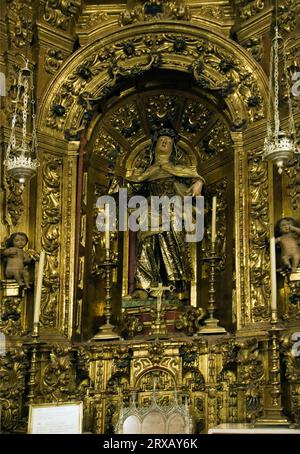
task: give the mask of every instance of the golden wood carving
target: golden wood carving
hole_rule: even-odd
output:
[[[251,275],[251,297],[253,304],[252,314],[254,321],[262,321],[268,319],[269,313],[269,301],[270,295],[268,266],[269,268],[269,259],[266,253],[266,238],[268,238],[268,175],[267,164],[261,160],[259,151],[255,150],[249,154],[250,212],[250,231],[251,253],[250,257]]]
[[[255,422],[272,400],[280,402],[281,395],[295,427],[300,425],[300,372],[299,357],[294,355],[296,341],[294,336],[299,330],[299,301],[290,299],[295,293],[285,284],[280,290],[284,324],[277,338],[270,338],[265,328],[269,319],[270,291],[268,248],[264,240],[269,236],[271,189],[266,166],[261,160],[260,152],[265,132],[264,117],[267,81],[263,66],[268,58],[273,5],[267,0],[237,0],[219,5],[193,1],[109,2],[109,7],[102,2],[82,2],[78,0],[41,0],[32,19],[32,7],[23,0],[1,1],[3,50],[0,54],[1,69],[7,76],[7,95],[3,102],[1,140],[5,143],[9,134],[9,123],[16,93],[16,74],[22,60],[18,53],[27,51],[37,76],[39,141],[42,160],[37,182],[33,181],[23,193],[17,184],[4,178],[0,195],[4,218],[0,230],[3,238],[16,228],[30,232],[34,247],[46,249],[47,254],[43,285],[41,322],[46,342],[37,348],[35,383],[29,381],[31,348],[24,345],[23,336],[28,321],[23,310],[19,319],[15,320],[21,305],[30,306],[19,296],[2,297],[0,327],[14,348],[0,358],[0,402],[2,406],[2,430],[11,433],[26,432],[26,402],[31,398],[35,401],[58,401],[78,399],[84,401],[84,431],[114,433],[121,404],[128,405],[134,395],[139,405],[150,405],[154,382],[158,390],[158,402],[168,404],[173,400],[175,387],[179,400],[188,398],[195,433],[204,433],[211,427],[223,422]],[[223,252],[225,267],[231,257],[229,220],[233,222],[235,258],[233,264],[235,284],[232,294],[236,308],[237,329],[229,336],[212,339],[185,336],[184,331],[193,335],[202,319],[203,307],[189,307],[176,323],[184,328],[160,341],[147,340],[140,334],[141,321],[128,310],[123,327],[129,339],[106,345],[84,342],[81,328],[86,329],[86,338],[91,334],[101,282],[98,265],[103,249],[103,239],[94,228],[94,203],[98,189],[108,187],[108,173],[116,170],[120,175],[129,168],[148,165],[151,124],[166,120],[170,115],[181,137],[178,148],[182,164],[200,166],[209,178],[207,187],[218,192],[218,245]],[[299,70],[297,33],[299,1],[279,0],[279,25],[282,32],[291,38],[288,43],[290,75]],[[299,214],[299,165],[296,161],[289,164],[275,195],[283,192],[276,209],[286,216]],[[84,185],[81,220],[75,218],[78,147],[64,139],[65,132],[78,141],[78,130],[85,128],[89,146],[85,152]],[[81,270],[78,281],[74,283],[74,230],[77,223],[81,225]],[[299,127],[298,100],[293,98],[297,131]],[[173,87],[156,75],[164,71],[169,82],[174,79]],[[230,291],[223,307],[229,311],[232,304]],[[77,302],[72,301],[76,284],[81,290]],[[221,166],[229,168],[234,158],[234,177]],[[285,394],[279,378],[280,367],[284,376]],[[114,282],[116,293],[121,280],[118,273]],[[236,32],[241,48],[231,37],[230,32]],[[225,198],[231,187],[235,198]],[[116,254],[119,239],[114,237],[113,242]],[[72,334],[77,334],[78,343],[71,343]],[[87,285],[93,290],[87,297]],[[146,3],[155,8],[144,9]]]
[[[70,24],[71,19],[78,14],[81,4],[81,0],[46,0],[44,9],[43,18],[45,21],[58,28],[65,30],[67,30]]]
[[[45,270],[45,275],[43,285],[41,317],[41,322],[44,326],[57,327],[58,308],[60,285],[60,280],[58,272],[59,261],[60,237],[61,205],[61,182],[62,160],[48,155],[45,159],[43,164],[42,215],[42,236],[41,240],[43,249],[48,253]]]
[[[190,20],[190,12],[189,7],[184,4],[187,3],[183,0],[166,1],[158,0],[152,0],[148,1],[138,0],[133,3],[128,1],[128,6],[125,11],[121,15],[119,21],[121,25],[128,25],[135,22],[154,21],[167,19],[180,20]]]
[[[24,404],[23,397],[26,385],[26,370],[28,370],[28,361],[26,357],[26,351],[22,348],[18,347],[7,352],[6,356],[0,356],[0,374],[1,378],[0,385],[0,401],[2,406],[1,417],[1,427],[4,432],[13,432],[17,430],[24,430],[26,426],[26,422],[21,418],[22,408]]]

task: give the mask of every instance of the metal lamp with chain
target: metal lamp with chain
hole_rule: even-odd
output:
[[[17,93],[14,111],[12,119],[11,132],[4,162],[8,175],[12,177],[23,185],[26,180],[30,180],[36,173],[38,165],[37,146],[36,121],[34,93],[33,78],[33,74],[29,66],[29,61],[26,59],[26,65],[19,71],[18,80]],[[20,140],[16,129],[18,117],[18,111],[21,104],[22,124],[22,134]],[[31,113],[32,123],[32,130],[30,138],[27,134],[27,129],[29,120],[28,118]]]
[[[277,166],[279,174],[282,173],[284,165],[293,158],[294,154],[300,153],[296,146],[295,133],[295,127],[293,115],[291,97],[288,89],[288,99],[289,123],[288,132],[283,131],[280,126],[279,105],[279,41],[283,39],[279,34],[277,22],[277,3],[276,5],[276,19],[275,34],[271,49],[270,63],[269,86],[268,112],[267,121],[267,135],[265,139],[263,151],[263,158],[266,160],[271,162]],[[284,76],[288,81],[288,75],[286,57],[285,52],[283,52],[283,59],[284,66],[283,68]],[[272,103],[273,105],[273,118],[272,115]],[[272,93],[274,93],[274,99],[272,94]]]

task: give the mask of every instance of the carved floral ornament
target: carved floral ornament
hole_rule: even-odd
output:
[[[185,0],[179,0],[171,1],[167,0],[138,0],[134,2],[128,0],[126,10],[121,15],[119,21],[121,25],[127,25],[136,22],[152,21],[165,19],[178,20],[189,20],[191,16],[189,7],[185,5]],[[131,6],[132,2],[135,5]]]
[[[210,32],[208,41],[207,31],[194,25],[178,26],[176,31],[167,24],[163,33],[161,24],[151,24],[151,32],[144,26],[136,25],[136,31],[131,26],[130,39],[125,29],[121,30],[116,36],[108,36],[78,52],[77,56],[65,62],[56,78],[52,81],[41,104],[39,123],[39,128],[57,131],[57,135],[61,135],[64,130],[77,129],[82,123],[87,123],[92,119],[94,103],[104,101],[117,94],[123,81],[135,83],[147,70],[160,69],[168,69],[180,71],[193,76],[195,88],[209,94],[218,104],[222,102],[226,104],[227,114],[232,124],[233,129],[238,130],[247,124],[263,118],[263,101],[266,97],[266,81],[263,71],[247,53],[225,38]]]

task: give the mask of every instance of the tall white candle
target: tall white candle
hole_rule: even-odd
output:
[[[272,320],[278,319],[277,318],[277,292],[276,271],[276,255],[275,238],[273,235],[270,240],[270,251],[271,273],[271,312]]]
[[[105,204],[105,247],[106,249],[110,249],[110,225],[109,208],[109,204]]]
[[[45,251],[42,250],[40,254],[39,264],[38,269],[38,274],[36,287],[35,294],[34,315],[34,324],[35,324],[39,323],[40,313],[41,302],[42,284],[43,278],[43,274],[45,259]]]
[[[216,205],[217,199],[215,195],[212,200],[212,243],[215,243],[216,239]]]

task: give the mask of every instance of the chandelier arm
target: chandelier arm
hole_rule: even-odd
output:
[[[275,29],[274,48],[274,128],[275,142],[278,147],[278,139],[280,127],[279,112],[279,74],[278,47],[278,40],[279,36],[278,32],[278,28],[276,25]]]
[[[273,98],[272,100],[273,86],[273,49],[271,48],[270,62],[269,75],[269,98],[268,102],[267,121],[267,138],[271,139],[272,137],[272,118],[271,120],[272,114],[272,106]]]
[[[15,103],[14,112],[12,118],[12,123],[10,136],[8,145],[6,151],[5,163],[8,159],[9,159],[11,151],[11,149],[14,149],[16,145],[15,126],[16,124],[18,107],[21,96],[21,73],[19,73],[18,78],[17,89],[17,93]]]
[[[286,80],[288,84],[288,100],[289,120],[289,131],[291,136],[295,139],[296,132],[295,128],[295,124],[293,114],[293,110],[291,97],[290,92],[289,81],[288,74],[287,61],[285,57],[286,54],[285,49],[285,44],[284,47],[284,72]]]
[[[31,95],[32,115],[32,146],[33,158],[37,159],[37,147],[38,143],[37,142],[36,123],[35,103],[34,92],[33,77],[33,73],[31,76]]]
[[[27,127],[28,107],[28,80],[26,77],[24,80],[24,88],[23,105],[23,109],[22,116],[23,120],[22,137],[21,155],[25,155],[27,150]]]

